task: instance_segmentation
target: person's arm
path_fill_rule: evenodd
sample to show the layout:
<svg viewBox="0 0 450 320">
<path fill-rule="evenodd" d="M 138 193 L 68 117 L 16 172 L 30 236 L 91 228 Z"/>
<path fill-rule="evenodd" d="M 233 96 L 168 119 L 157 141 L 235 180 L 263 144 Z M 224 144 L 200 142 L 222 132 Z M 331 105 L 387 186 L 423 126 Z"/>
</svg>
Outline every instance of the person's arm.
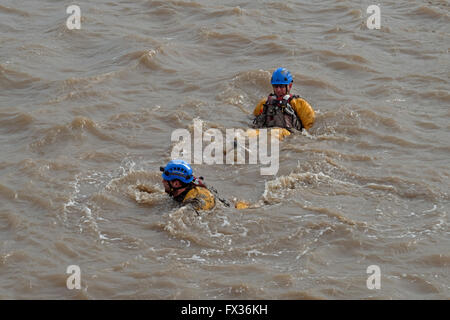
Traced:
<svg viewBox="0 0 450 320">
<path fill-rule="evenodd" d="M 257 116 L 261 114 L 263 110 L 263 105 L 266 103 L 267 99 L 268 98 L 265 98 L 261 100 L 260 101 L 257 105 L 253 112 L 254 116 Z"/>
<path fill-rule="evenodd" d="M 301 121 L 303 126 L 305 129 L 309 129 L 313 126 L 315 119 L 315 113 L 313 109 L 309 103 L 305 100 L 301 98 L 296 98 L 291 101 L 291 104 L 294 109 L 299 117 Z"/>
</svg>

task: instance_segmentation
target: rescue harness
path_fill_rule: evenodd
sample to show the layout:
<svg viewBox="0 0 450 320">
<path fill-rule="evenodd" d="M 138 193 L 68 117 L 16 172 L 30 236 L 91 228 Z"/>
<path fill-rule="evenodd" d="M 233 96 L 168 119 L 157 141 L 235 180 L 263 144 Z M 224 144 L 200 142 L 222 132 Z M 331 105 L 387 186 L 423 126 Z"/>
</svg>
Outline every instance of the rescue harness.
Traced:
<svg viewBox="0 0 450 320">
<path fill-rule="evenodd" d="M 267 99 L 263 106 L 262 112 L 258 115 L 257 115 L 253 121 L 253 128 L 258 128 L 277 127 L 284 128 L 292 132 L 294 128 L 301 131 L 303 127 L 301 120 L 290 104 L 293 99 L 300 98 L 299 96 L 290 94 L 285 96 L 281 98 L 277 98 L 276 94 L 270 94 Z"/>
</svg>

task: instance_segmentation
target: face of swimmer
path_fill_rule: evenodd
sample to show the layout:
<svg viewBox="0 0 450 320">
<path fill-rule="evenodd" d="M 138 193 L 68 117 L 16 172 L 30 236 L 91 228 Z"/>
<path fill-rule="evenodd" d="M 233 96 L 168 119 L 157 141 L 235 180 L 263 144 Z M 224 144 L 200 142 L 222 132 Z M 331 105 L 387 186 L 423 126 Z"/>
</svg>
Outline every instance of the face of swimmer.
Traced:
<svg viewBox="0 0 450 320">
<path fill-rule="evenodd" d="M 272 85 L 274 93 L 278 98 L 284 97 L 287 93 L 288 95 L 293 85 L 292 83 L 288 85 L 280 84 L 276 84 Z"/>
<path fill-rule="evenodd" d="M 162 182 L 166 193 L 175 197 L 180 194 L 185 190 L 185 188 L 181 188 L 183 187 L 183 183 L 181 181 L 177 180 L 168 181 L 164 179 L 162 179 Z"/>
</svg>

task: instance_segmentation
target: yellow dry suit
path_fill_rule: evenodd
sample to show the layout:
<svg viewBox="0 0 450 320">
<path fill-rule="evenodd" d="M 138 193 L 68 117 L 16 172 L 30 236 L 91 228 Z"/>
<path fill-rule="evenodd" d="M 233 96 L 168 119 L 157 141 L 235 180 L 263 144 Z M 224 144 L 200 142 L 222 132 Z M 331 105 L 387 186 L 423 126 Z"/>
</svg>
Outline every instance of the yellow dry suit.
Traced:
<svg viewBox="0 0 450 320">
<path fill-rule="evenodd" d="M 191 204 L 195 210 L 210 210 L 214 208 L 216 203 L 214 194 L 209 190 L 203 182 L 199 179 L 194 178 L 194 180 L 188 184 L 187 189 L 173 199 L 184 204 Z"/>
<path fill-rule="evenodd" d="M 195 210 L 210 210 L 214 208 L 215 204 L 215 198 L 213 194 L 205 187 L 196 186 L 190 189 L 182 201 L 183 204 L 191 203 Z"/>
</svg>

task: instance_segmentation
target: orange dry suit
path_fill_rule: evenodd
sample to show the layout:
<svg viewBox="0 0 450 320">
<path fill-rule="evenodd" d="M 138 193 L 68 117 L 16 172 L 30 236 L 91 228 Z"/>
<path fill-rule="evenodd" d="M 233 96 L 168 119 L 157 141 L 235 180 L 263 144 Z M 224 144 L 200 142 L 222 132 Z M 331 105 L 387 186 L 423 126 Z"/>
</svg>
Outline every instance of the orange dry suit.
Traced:
<svg viewBox="0 0 450 320">
<path fill-rule="evenodd" d="M 255 116 L 253 123 L 254 128 L 280 127 L 292 131 L 296 129 L 301 131 L 303 128 L 308 129 L 312 127 L 315 119 L 315 112 L 307 101 L 300 97 L 295 95 L 285 95 L 284 97 L 278 98 L 274 94 L 270 94 L 268 97 L 261 100 L 256 107 L 253 113 Z"/>
</svg>

